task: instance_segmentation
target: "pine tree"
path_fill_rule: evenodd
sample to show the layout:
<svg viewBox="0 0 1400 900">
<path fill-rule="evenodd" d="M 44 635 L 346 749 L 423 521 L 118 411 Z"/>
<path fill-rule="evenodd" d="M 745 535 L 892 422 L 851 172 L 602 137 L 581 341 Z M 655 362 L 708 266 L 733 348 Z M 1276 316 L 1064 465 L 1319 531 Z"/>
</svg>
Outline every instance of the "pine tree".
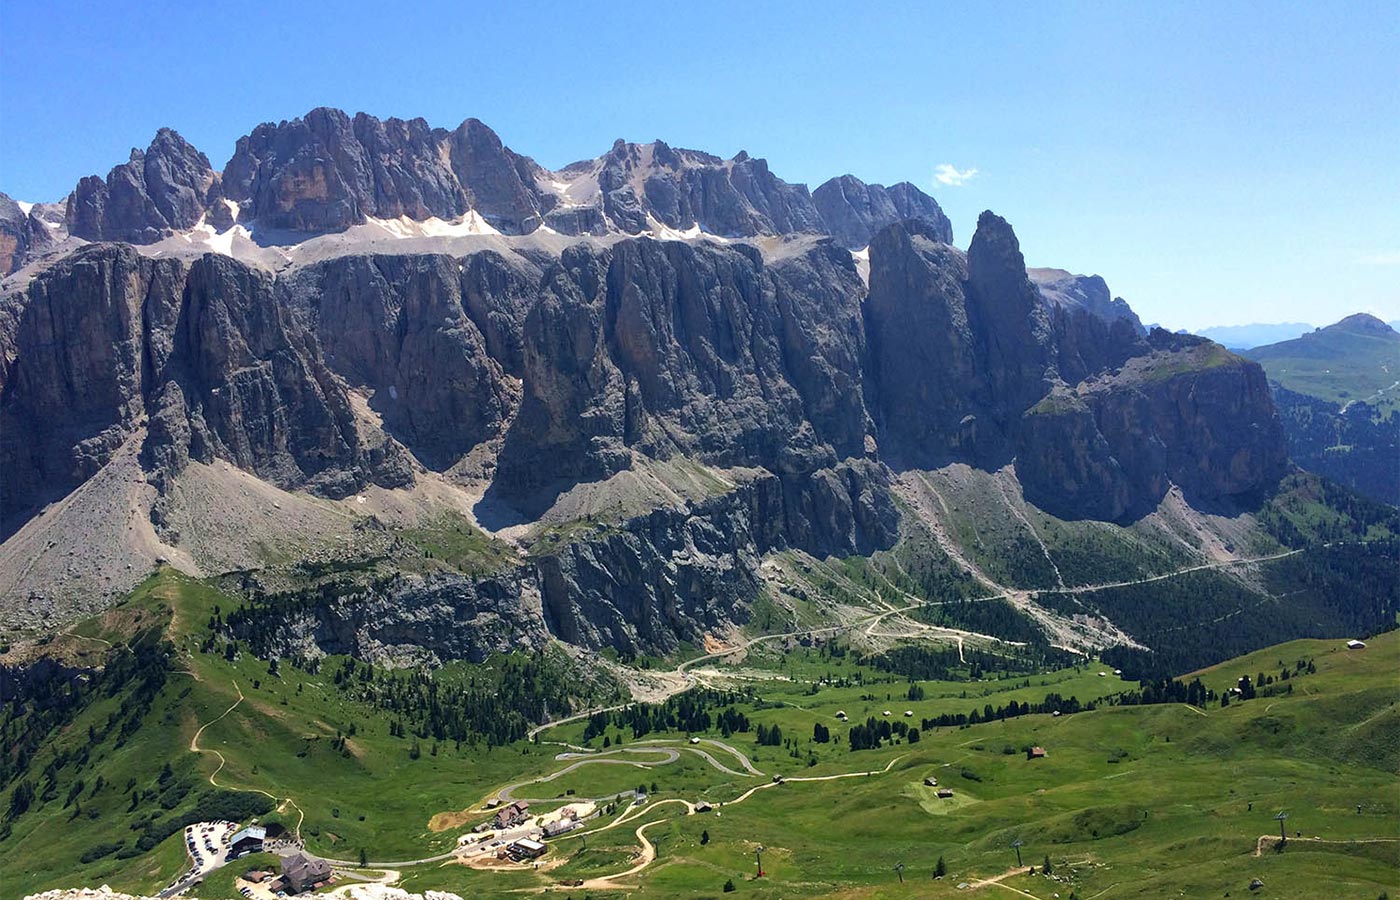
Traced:
<svg viewBox="0 0 1400 900">
<path fill-rule="evenodd" d="M 943 878 L 947 873 L 947 867 L 943 856 L 940 855 L 935 866 L 934 874 L 936 878 Z"/>
</svg>

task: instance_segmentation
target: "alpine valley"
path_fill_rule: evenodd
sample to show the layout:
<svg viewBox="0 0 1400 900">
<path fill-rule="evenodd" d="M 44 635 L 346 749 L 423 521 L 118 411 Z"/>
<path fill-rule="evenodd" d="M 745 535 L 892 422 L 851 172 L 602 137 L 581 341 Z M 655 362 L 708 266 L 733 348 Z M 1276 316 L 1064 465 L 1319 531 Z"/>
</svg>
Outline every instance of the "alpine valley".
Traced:
<svg viewBox="0 0 1400 900">
<path fill-rule="evenodd" d="M 1368 897 L 1397 888 L 1400 640 L 1400 515 L 1383 447 L 1341 459 L 1331 419 L 1348 415 L 1271 369 L 1327 340 L 1363 340 L 1394 365 L 1394 331 L 1355 320 L 1242 357 L 1205 338 L 1146 328 L 1100 277 L 1027 266 L 1010 222 L 986 211 L 962 251 L 938 202 L 908 182 L 885 187 L 843 174 L 812 190 L 777 177 L 763 159 L 617 141 L 605 154 L 550 171 L 471 118 L 454 129 L 319 108 L 242 136 L 221 171 L 172 129 L 58 203 L 0 203 L 0 898 L 101 884 L 132 895 L 276 898 L 251 871 L 277 873 L 288 888 L 323 864 L 330 888 L 352 898 L 416 894 L 683 897 L 923 897 L 1014 891 L 1030 897 L 1247 896 L 1256 877 L 1273 897 Z M 258 849 L 237 861 L 204 824 L 258 820 Z"/>
</svg>

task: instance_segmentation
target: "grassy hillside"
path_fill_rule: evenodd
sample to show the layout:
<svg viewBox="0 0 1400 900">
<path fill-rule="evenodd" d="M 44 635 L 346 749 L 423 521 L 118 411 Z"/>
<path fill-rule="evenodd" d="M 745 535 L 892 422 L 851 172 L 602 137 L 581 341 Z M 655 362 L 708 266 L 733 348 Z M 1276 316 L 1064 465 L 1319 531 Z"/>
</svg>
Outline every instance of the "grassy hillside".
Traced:
<svg viewBox="0 0 1400 900">
<path fill-rule="evenodd" d="M 107 883 L 134 891 L 152 891 L 170 882 L 185 863 L 180 837 L 165 828 L 227 790 L 269 800 L 273 811 L 262 819 L 292 828 L 305 816 L 302 832 L 309 850 L 333 857 L 354 858 L 362 846 L 378 853 L 442 852 L 456 839 L 426 827 L 431 814 L 472 802 L 506 778 L 540 769 L 551 755 L 526 744 L 493 748 L 389 734 L 396 717 L 381 707 L 352 699 L 325 675 L 314 675 L 285 666 L 272 675 L 268 663 L 243 652 L 228 660 L 221 646 L 206 648 L 215 607 L 229 612 L 235 601 L 200 582 L 166 569 L 148 581 L 123 605 L 54 642 L 64 647 L 86 642 L 108 659 L 130 653 L 126 644 L 165 644 L 169 659 L 148 697 L 135 682 L 100 681 L 72 718 L 43 735 L 19 778 L 0 795 L 0 812 L 9 807 L 18 783 L 31 782 L 37 798 L 28 810 L 0 826 L 0 897 L 15 897 L 59 885 Z M 7 756 L 17 753 L 17 736 L 38 728 L 32 717 L 2 720 Z M 132 855 L 147 832 L 161 838 L 153 851 Z M 82 862 L 84 854 L 107 848 L 102 857 Z M 190 748 L 202 725 L 197 753 Z M 326 659 L 323 671 L 329 672 L 337 660 Z"/>
<path fill-rule="evenodd" d="M 1020 839 L 1026 867 L 1051 859 L 1053 877 L 1013 873 L 1002 884 L 1035 898 L 1245 896 L 1250 879 L 1263 878 L 1270 897 L 1369 898 L 1395 890 L 1400 853 L 1400 803 L 1394 792 L 1397 708 L 1393 674 L 1400 665 L 1400 634 L 1374 639 L 1366 651 L 1348 652 L 1335 641 L 1294 641 L 1199 673 L 1205 684 L 1224 692 L 1243 674 L 1293 672 L 1301 660 L 1315 669 L 1263 687 L 1254 699 L 1226 706 L 1108 706 L 1068 716 L 1033 715 L 963 728 L 941 728 L 885 749 L 852 752 L 842 746 L 821 746 L 810 769 L 773 747 L 750 752 L 760 769 L 788 774 L 790 780 L 709 814 L 679 816 L 662 808 L 635 822 L 658 821 L 645 836 L 660 847 L 656 863 L 627 882 L 637 897 L 716 897 L 730 878 L 741 895 L 756 897 L 963 897 L 959 884 L 1008 875 L 1016 860 L 1012 842 Z M 962 698 L 969 685 L 928 683 L 924 702 L 884 701 L 884 686 L 864 689 L 882 699 L 865 703 L 853 688 L 822 689 L 810 696 L 801 685 L 773 683 L 758 689 L 765 702 L 746 707 L 757 723 L 779 724 L 807 752 L 811 724 L 830 722 L 836 709 L 879 716 L 880 707 L 952 710 L 1042 694 L 1051 686 L 1087 696 L 1118 687 L 1089 667 L 1027 681 L 974 684 L 985 696 Z M 565 862 L 546 876 L 524 871 L 489 877 L 444 866 L 408 872 L 404 886 L 485 892 L 529 888 L 557 878 L 592 877 L 629 868 L 637 842 L 629 827 L 563 840 L 550 852 Z M 740 797 L 756 780 L 711 783 L 703 795 L 714 803 Z M 1276 832 L 1278 811 L 1288 810 L 1290 843 L 1281 850 L 1262 837 Z M 931 775 L 956 792 L 942 801 L 922 781 Z M 857 771 L 876 774 L 801 783 L 794 778 Z M 1020 748 L 1029 743 L 1047 748 L 1047 758 L 1028 761 Z M 753 852 L 761 844 L 767 876 L 755 881 Z M 547 736 L 579 739 L 583 727 L 574 724 Z M 931 878 L 940 856 L 948 870 L 943 880 Z M 902 886 L 894 867 L 905 863 Z"/>
<path fill-rule="evenodd" d="M 718 897 L 731 878 L 738 894 L 756 897 L 962 897 L 958 884 L 990 878 L 1035 898 L 1246 895 L 1250 878 L 1263 878 L 1270 897 L 1372 898 L 1399 887 L 1400 798 L 1394 791 L 1400 741 L 1395 672 L 1400 670 L 1400 632 L 1378 636 L 1365 651 L 1347 651 L 1335 640 L 1293 641 L 1196 673 L 1217 696 L 1249 674 L 1258 696 L 1229 703 L 1129 705 L 1145 698 L 1094 660 L 1038 673 L 1023 659 L 910 653 L 861 658 L 841 643 L 755 652 L 737 666 L 708 665 L 710 691 L 681 694 L 663 706 L 556 726 L 539 739 L 589 745 L 633 765 L 586 765 L 565 774 L 559 746 L 521 741 L 503 747 L 435 740 L 417 731 L 419 720 L 337 680 L 342 661 L 325 659 L 315 673 L 263 661 L 211 639 L 210 620 L 236 602 L 197 581 L 163 571 L 118 608 L 45 648 L 74 664 L 104 657 L 107 667 L 47 724 L 8 712 L 1 726 L 12 777 L 0 794 L 1 815 L 26 781 L 35 787 L 32 801 L 0 830 L 0 898 L 81 883 L 149 893 L 171 880 L 184 863 L 178 835 L 137 846 L 186 814 L 224 804 L 263 809 L 262 820 L 300 831 L 310 850 L 334 858 L 404 861 L 441 854 L 481 813 L 480 802 L 505 785 L 540 778 L 519 795 L 565 799 L 647 786 L 647 807 L 614 809 L 580 833 L 553 842 L 542 870 L 477 871 L 452 862 L 404 867 L 400 884 L 489 897 L 617 874 L 636 866 L 641 825 L 656 861 L 610 884 L 638 897 Z M 850 750 L 851 727 L 868 721 L 900 723 L 902 732 L 875 749 Z M 503 660 L 469 671 L 453 668 L 444 684 L 508 678 L 514 664 Z M 1281 808 L 1304 837 L 1279 849 L 1267 840 Z M 232 873 L 226 870 L 194 891 L 199 897 L 232 897 Z M 1051 860 L 1052 876 L 1014 871 L 1013 840 L 1021 840 L 1025 867 Z M 723 773 L 689 748 L 692 733 L 718 743 L 698 745 L 732 770 Z M 658 740 L 684 752 L 668 764 L 663 753 L 633 753 Z M 685 817 L 682 803 L 704 798 L 720 808 Z M 937 726 L 940 717 L 975 714 L 982 724 Z M 944 801 L 921 782 L 931 775 L 956 793 Z M 753 880 L 753 850 L 762 844 L 766 877 Z M 564 890 L 563 896 L 616 895 L 601 887 Z M 1080 712 L 1020 714 L 1047 702 L 1068 709 Z M 720 723 L 725 710 L 746 720 L 746 730 Z M 1027 760 L 1027 745 L 1046 747 L 1046 759 Z M 763 776 L 744 774 L 737 755 L 742 753 Z M 948 875 L 931 878 L 941 856 Z"/>
<path fill-rule="evenodd" d="M 1388 415 L 1400 405 L 1400 390 L 1394 386 L 1400 381 L 1400 335 L 1384 323 L 1367 315 L 1357 315 L 1297 338 L 1244 351 L 1244 355 L 1259 362 L 1272 380 L 1291 390 L 1341 404 L 1353 401 L 1367 401 Z"/>
</svg>

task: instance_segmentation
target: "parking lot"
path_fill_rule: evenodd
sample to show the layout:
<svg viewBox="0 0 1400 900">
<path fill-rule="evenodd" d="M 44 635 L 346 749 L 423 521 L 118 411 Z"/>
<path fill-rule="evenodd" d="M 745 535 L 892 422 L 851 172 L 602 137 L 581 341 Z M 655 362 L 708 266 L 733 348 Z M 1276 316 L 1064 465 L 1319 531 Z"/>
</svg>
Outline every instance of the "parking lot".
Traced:
<svg viewBox="0 0 1400 900">
<path fill-rule="evenodd" d="M 184 833 L 186 848 L 192 862 L 192 872 L 199 878 L 227 862 L 227 841 L 237 829 L 237 823 L 221 821 L 219 822 L 201 822 L 186 827 Z"/>
</svg>

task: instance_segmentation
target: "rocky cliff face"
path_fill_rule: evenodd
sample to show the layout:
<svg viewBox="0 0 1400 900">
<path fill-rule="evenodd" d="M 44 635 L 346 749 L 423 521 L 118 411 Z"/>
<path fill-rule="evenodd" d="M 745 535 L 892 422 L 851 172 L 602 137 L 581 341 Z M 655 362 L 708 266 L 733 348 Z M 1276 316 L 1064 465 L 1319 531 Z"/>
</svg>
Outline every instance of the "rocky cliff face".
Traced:
<svg viewBox="0 0 1400 900">
<path fill-rule="evenodd" d="M 1058 391 L 1027 410 L 1016 466 L 1028 498 L 1057 515 L 1115 520 L 1142 514 L 1155 505 L 1172 483 L 1179 485 L 1190 501 L 1210 502 L 1263 489 L 1284 475 L 1288 462 L 1282 431 L 1260 368 L 1204 339 L 1170 334 L 1158 328 L 1147 339 L 1148 352 L 1126 360 L 1120 368 L 1095 375 L 1067 391 Z"/>
<path fill-rule="evenodd" d="M 284 244 L 362 224 L 370 219 L 455 222 L 474 212 L 492 229 L 508 235 L 531 234 L 542 227 L 568 236 L 697 231 L 729 238 L 827 233 L 852 250 L 864 247 L 877 229 L 908 218 L 929 222 L 945 242 L 951 242 L 951 226 L 934 200 L 911 185 L 867 185 L 850 175 L 828 181 L 814 194 L 771 173 L 766 161 L 741 152 L 729 160 L 657 141 L 642 145 L 618 140 L 606 154 L 552 172 L 506 147 L 489 126 L 470 118 L 453 130 L 431 127 L 423 119 L 403 120 L 317 108 L 301 118 L 260 125 L 238 141 L 233 155 L 220 174 L 175 132 L 163 128 L 145 152 L 133 150 L 130 161 L 113 169 L 105 180 L 92 176 L 81 181 L 68 200 L 67 227 L 76 238 L 148 244 L 202 222 L 221 232 L 238 222 Z"/>
<path fill-rule="evenodd" d="M 1055 347 L 1048 317 L 1026 275 L 1016 238 L 1004 220 L 985 212 L 966 256 L 940 241 L 937 229 L 915 222 L 892 226 L 877 234 L 871 244 L 870 288 L 866 309 L 879 401 L 879 417 L 886 440 L 881 444 L 887 453 L 909 465 L 931 466 L 959 458 L 994 467 L 1010 459 L 1012 434 L 1022 411 L 1046 393 L 1054 376 Z M 909 416 L 910 409 L 927 410 L 929 414 Z"/>
<path fill-rule="evenodd" d="M 144 432 L 144 455 L 154 475 L 177 470 L 190 459 L 224 459 L 283 487 L 304 487 L 339 496 L 373 479 L 388 484 L 403 484 L 412 477 L 392 443 L 382 435 L 365 436 L 357 427 L 345 383 L 328 369 L 312 336 L 278 297 L 273 278 L 226 258 L 208 255 L 191 264 L 143 257 L 124 244 L 95 244 L 71 254 L 31 283 L 14 326 L 15 359 L 8 368 L 0 400 L 0 463 L 7 475 L 2 509 L 7 523 L 62 495 L 94 473 L 132 436 Z"/>
<path fill-rule="evenodd" d="M 189 229 L 199 222 L 212 198 L 218 179 L 207 158 L 184 140 L 177 132 L 167 128 L 159 131 L 145 152 L 133 149 L 129 161 L 112 169 L 105 180 L 92 176 L 82 179 L 68 200 L 66 219 L 69 232 L 74 236 L 93 241 L 122 241 L 132 243 L 150 243 L 171 232 Z"/>
<path fill-rule="evenodd" d="M 34 210 L 26 211 L 8 195 L 0 193 L 0 276 L 7 275 L 24 265 L 30 257 L 53 242 L 53 236 Z"/>
<path fill-rule="evenodd" d="M 926 233 L 947 244 L 954 242 L 951 223 L 936 202 L 913 185 L 906 182 L 887 188 L 877 184 L 866 184 L 851 174 L 826 181 L 813 192 L 812 197 L 828 233 L 847 249 L 858 250 L 869 245 L 874 234 L 885 226 L 905 220 L 918 220 L 929 226 Z"/>
<path fill-rule="evenodd" d="M 223 196 L 239 205 L 239 220 L 256 222 L 267 228 L 299 232 L 339 231 L 369 218 L 455 219 L 474 209 L 502 233 L 517 234 L 534 230 L 540 224 L 540 198 L 534 186 L 521 175 L 526 162 L 503 146 L 493 131 L 472 118 L 451 132 L 430 128 L 423 119 L 382 121 L 362 113 L 352 119 L 340 110 L 321 108 L 290 122 L 263 124 L 241 140 L 224 171 Z"/>
<path fill-rule="evenodd" d="M 1072 274 L 1064 270 L 1048 268 L 1029 268 L 1027 273 L 1047 303 L 1054 307 L 1070 313 L 1082 310 L 1100 318 L 1111 324 L 1120 319 L 1126 321 L 1139 335 L 1145 335 L 1146 331 L 1138 317 L 1123 298 L 1112 296 L 1106 283 L 1100 275 L 1087 276 Z"/>
<path fill-rule="evenodd" d="M 317 620 L 330 645 L 439 641 L 441 654 L 470 655 L 549 633 L 592 646 L 664 650 L 740 619 L 758 590 L 758 556 L 784 546 L 824 555 L 868 554 L 897 540 L 900 515 L 890 488 L 891 471 L 961 462 L 992 470 L 1013 463 L 1029 499 L 1059 516 L 1123 520 L 1149 510 L 1174 483 L 1192 500 L 1213 501 L 1265 488 L 1287 462 L 1262 370 L 1208 342 L 1142 331 L 1096 279 L 1030 278 L 1010 224 L 985 212 L 966 254 L 952 247 L 947 222 L 931 199 L 904 185 L 888 189 L 842 178 L 810 196 L 743 153 L 729 161 L 660 144 L 619 144 L 602 158 L 551 173 L 508 150 L 479 122 L 446 133 L 424 124 L 317 110 L 303 120 L 261 127 L 243 141 L 220 179 L 170 131 L 143 155 L 73 195 L 68 218 L 76 233 L 144 240 L 218 210 L 259 227 L 300 232 L 343 228 L 369 218 L 454 219 L 473 211 L 507 234 L 576 222 L 580 230 L 690 232 L 688 240 L 491 238 L 466 254 L 373 252 L 349 243 L 271 271 L 224 256 L 144 256 L 128 244 L 96 243 L 70 253 L 0 299 L 0 518 L 7 536 L 137 441 L 146 478 L 160 492 L 191 462 L 225 461 L 280 487 L 338 499 L 372 484 L 395 488 L 423 479 L 468 480 L 529 517 L 579 485 L 678 461 L 746 476 L 582 527 L 497 576 L 415 578 Z M 848 248 L 869 242 L 868 286 Z M 473 623 L 481 638 L 453 637 L 446 623 Z M 178 540 L 157 501 L 153 516 L 167 538 Z"/>
</svg>

